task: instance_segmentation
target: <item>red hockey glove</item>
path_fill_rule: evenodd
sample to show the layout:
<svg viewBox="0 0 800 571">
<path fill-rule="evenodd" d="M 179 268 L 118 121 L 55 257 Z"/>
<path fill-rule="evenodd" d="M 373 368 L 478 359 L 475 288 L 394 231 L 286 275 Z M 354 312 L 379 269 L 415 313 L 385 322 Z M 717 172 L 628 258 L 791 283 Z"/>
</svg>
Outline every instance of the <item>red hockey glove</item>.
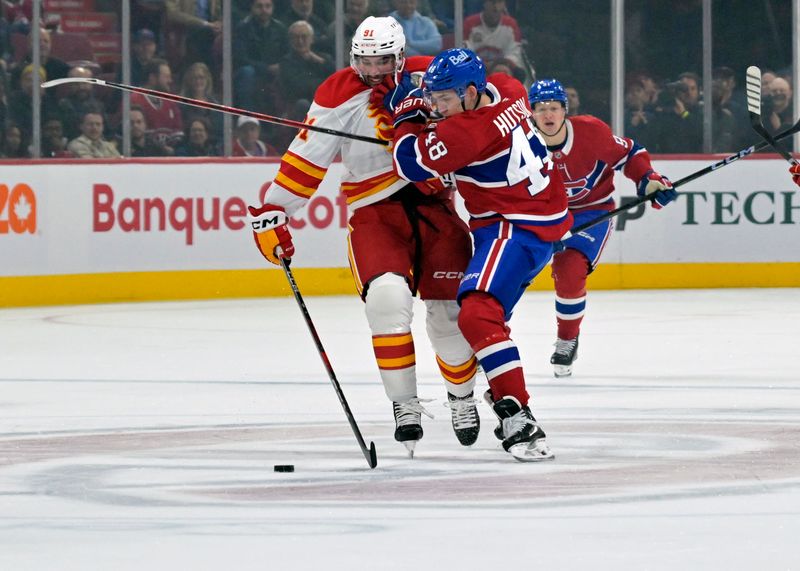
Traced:
<svg viewBox="0 0 800 571">
<path fill-rule="evenodd" d="M 648 196 L 653 195 L 652 207 L 656 209 L 660 209 L 669 203 L 677 199 L 677 191 L 675 191 L 671 182 L 668 178 L 650 169 L 641 179 L 637 187 L 637 196 Z"/>
<path fill-rule="evenodd" d="M 258 208 L 252 206 L 248 207 L 252 227 L 256 244 L 264 257 L 273 264 L 280 265 L 280 258 L 291 258 L 294 254 L 295 249 L 292 240 L 291 234 L 288 227 L 288 218 L 283 207 L 270 204 L 266 204 Z"/>
<path fill-rule="evenodd" d="M 792 179 L 794 183 L 800 186 L 800 164 L 795 164 L 790 167 L 789 171 L 792 175 Z"/>
<path fill-rule="evenodd" d="M 430 117 L 431 111 L 423 98 L 421 89 L 415 89 L 404 99 L 397 105 L 394 111 L 394 127 L 396 128 L 401 124 L 408 121 L 419 123 L 426 123 Z"/>
</svg>

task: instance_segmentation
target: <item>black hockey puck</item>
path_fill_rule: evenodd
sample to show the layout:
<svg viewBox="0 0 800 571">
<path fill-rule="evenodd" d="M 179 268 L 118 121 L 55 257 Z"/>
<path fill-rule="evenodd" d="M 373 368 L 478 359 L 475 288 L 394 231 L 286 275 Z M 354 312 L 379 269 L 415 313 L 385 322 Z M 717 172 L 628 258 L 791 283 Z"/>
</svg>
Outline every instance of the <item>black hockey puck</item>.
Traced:
<svg viewBox="0 0 800 571">
<path fill-rule="evenodd" d="M 274 471 L 277 472 L 294 472 L 294 465 L 274 465 Z"/>
</svg>

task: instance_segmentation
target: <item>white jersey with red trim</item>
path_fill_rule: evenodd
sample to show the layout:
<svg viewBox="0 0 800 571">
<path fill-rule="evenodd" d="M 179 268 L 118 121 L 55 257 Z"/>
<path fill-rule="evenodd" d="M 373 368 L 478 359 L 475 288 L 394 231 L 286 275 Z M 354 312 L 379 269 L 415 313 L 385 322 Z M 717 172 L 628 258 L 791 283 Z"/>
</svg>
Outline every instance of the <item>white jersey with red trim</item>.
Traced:
<svg viewBox="0 0 800 571">
<path fill-rule="evenodd" d="M 341 182 L 341 189 L 351 210 L 379 201 L 390 196 L 408 183 L 395 173 L 392 162 L 391 147 L 303 129 L 295 138 L 282 159 L 278 173 L 265 198 L 267 203 L 283 206 L 290 215 L 305 205 L 318 188 L 332 162 L 340 155 L 345 169 Z M 307 124 L 391 142 L 393 134 L 392 117 L 381 105 L 375 106 L 370 103 L 372 88 L 365 84 L 350 67 L 335 72 L 319 86 L 305 120 Z M 404 73 L 424 70 L 431 57 L 408 58 Z"/>
<path fill-rule="evenodd" d="M 543 140 L 533 125 L 525 88 L 516 80 L 504 74 L 490 75 L 486 91 L 493 102 L 478 109 L 463 112 L 428 126 L 407 122 L 399 125 L 395 138 L 394 160 L 398 173 L 407 180 L 416 181 L 438 176 L 453 177 L 470 215 L 470 227 L 475 229 L 504 219 L 539 236 L 544 241 L 558 241 L 570 227 L 572 218 L 568 211 L 566 193 L 559 173 L 555 170 Z"/>
</svg>

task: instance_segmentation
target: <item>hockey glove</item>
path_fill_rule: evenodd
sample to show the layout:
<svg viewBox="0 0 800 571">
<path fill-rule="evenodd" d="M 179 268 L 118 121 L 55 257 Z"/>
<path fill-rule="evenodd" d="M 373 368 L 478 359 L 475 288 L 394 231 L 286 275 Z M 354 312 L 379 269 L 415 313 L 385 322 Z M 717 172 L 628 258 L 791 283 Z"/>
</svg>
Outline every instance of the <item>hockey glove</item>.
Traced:
<svg viewBox="0 0 800 571">
<path fill-rule="evenodd" d="M 396 106 L 394 113 L 394 127 L 396 128 L 401 124 L 408 121 L 418 123 L 427 123 L 431 115 L 431 111 L 423 98 L 421 89 L 415 89 L 404 99 Z"/>
<path fill-rule="evenodd" d="M 401 76 L 399 84 L 395 84 L 393 77 L 389 75 L 384 82 L 374 87 L 370 96 L 370 102 L 372 106 L 382 106 L 391 114 L 394 112 L 396 105 L 406 97 L 415 87 L 409 73 L 405 72 Z"/>
<path fill-rule="evenodd" d="M 255 241 L 262 255 L 270 262 L 276 265 L 280 265 L 280 258 L 291 258 L 294 253 L 294 247 L 288 225 L 288 218 L 283 207 L 270 204 L 266 204 L 258 208 L 252 206 L 248 207 Z"/>
<path fill-rule="evenodd" d="M 637 195 L 641 197 L 652 195 L 652 204 L 653 208 L 658 209 L 677 199 L 677 191 L 675 191 L 671 182 L 668 178 L 650 169 L 641 179 L 637 187 Z"/>
<path fill-rule="evenodd" d="M 792 175 L 792 179 L 794 183 L 800 186 L 800 164 L 795 164 L 790 167 L 789 171 Z"/>
</svg>

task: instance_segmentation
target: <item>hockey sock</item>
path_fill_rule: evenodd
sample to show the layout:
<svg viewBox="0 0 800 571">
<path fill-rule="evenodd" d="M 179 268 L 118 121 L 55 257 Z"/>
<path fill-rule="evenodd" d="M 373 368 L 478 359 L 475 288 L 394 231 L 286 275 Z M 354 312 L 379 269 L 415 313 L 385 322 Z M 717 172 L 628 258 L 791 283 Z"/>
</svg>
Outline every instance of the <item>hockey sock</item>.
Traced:
<svg viewBox="0 0 800 571">
<path fill-rule="evenodd" d="M 518 349 L 509 335 L 510 331 L 505 322 L 505 313 L 501 304 L 491 295 L 481 292 L 472 292 L 463 297 L 459 319 L 459 325 L 465 337 L 470 344 L 487 376 L 492 394 L 497 398 L 513 395 L 523 406 L 527 404 L 529 397 L 526 388 Z"/>
<path fill-rule="evenodd" d="M 416 396 L 415 351 L 411 332 L 404 333 L 383 335 L 372 335 L 373 348 L 379 370 L 387 396 L 394 402 L 404 402 Z"/>
<path fill-rule="evenodd" d="M 580 330 L 580 326 L 585 312 L 586 300 L 586 281 L 588 273 L 588 261 L 582 253 L 574 249 L 567 249 L 561 253 L 555 255 L 552 264 L 552 276 L 554 280 L 556 296 L 556 311 L 558 338 L 568 340 L 576 338 Z"/>
</svg>

